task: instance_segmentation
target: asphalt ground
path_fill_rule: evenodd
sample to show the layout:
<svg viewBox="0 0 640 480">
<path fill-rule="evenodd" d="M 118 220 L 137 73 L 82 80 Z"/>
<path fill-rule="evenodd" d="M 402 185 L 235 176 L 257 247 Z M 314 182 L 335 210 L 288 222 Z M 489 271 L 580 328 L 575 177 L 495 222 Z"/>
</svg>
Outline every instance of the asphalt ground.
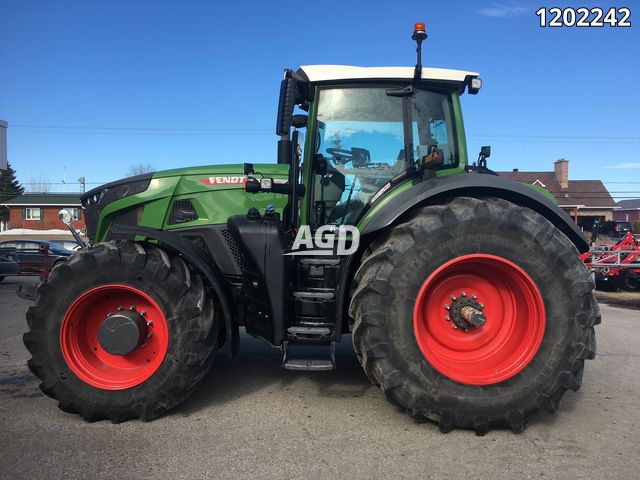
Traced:
<svg viewBox="0 0 640 480">
<path fill-rule="evenodd" d="M 219 354 L 203 385 L 187 402 L 164 417 L 148 423 L 132 421 L 117 425 L 104 421 L 90 424 L 57 408 L 56 402 L 40 393 L 38 383 L 25 366 L 28 356 L 21 339 L 26 327 L 24 316 L 28 303 L 14 296 L 16 286 L 31 280 L 10 277 L 0 284 L 0 479 L 79 478 L 263 479 L 324 478 L 372 479 L 376 478 L 607 479 L 640 479 L 640 311 L 601 304 L 602 324 L 597 327 L 598 357 L 588 363 L 580 392 L 567 392 L 557 415 L 539 417 L 520 435 L 502 429 L 477 438 L 473 432 L 457 430 L 443 435 L 433 423 L 418 424 L 386 401 L 381 391 L 369 384 L 353 352 L 347 335 L 337 351 L 338 370 L 332 372 L 300 373 L 280 369 L 280 352 L 251 337 L 243 336 L 240 353 L 233 361 Z"/>
</svg>

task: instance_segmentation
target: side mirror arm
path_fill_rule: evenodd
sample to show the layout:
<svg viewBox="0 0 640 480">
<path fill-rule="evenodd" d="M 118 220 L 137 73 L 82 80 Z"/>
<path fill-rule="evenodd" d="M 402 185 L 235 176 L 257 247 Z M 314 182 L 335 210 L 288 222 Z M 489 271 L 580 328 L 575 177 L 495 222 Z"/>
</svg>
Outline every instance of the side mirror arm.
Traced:
<svg viewBox="0 0 640 480">
<path fill-rule="evenodd" d="M 62 222 L 67 226 L 74 238 L 83 249 L 89 247 L 89 244 L 82 239 L 76 230 L 73 225 L 73 215 L 69 210 L 63 209 L 59 211 L 59 217 Z"/>
</svg>

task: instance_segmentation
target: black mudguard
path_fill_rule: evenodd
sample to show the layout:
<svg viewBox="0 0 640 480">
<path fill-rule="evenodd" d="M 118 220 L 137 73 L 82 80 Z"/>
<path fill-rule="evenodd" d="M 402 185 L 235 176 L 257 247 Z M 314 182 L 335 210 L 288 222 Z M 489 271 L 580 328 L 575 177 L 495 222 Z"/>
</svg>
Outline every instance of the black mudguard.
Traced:
<svg viewBox="0 0 640 480">
<path fill-rule="evenodd" d="M 361 236 L 367 235 L 383 229 L 391 225 L 406 212 L 414 207 L 428 204 L 439 198 L 459 196 L 470 196 L 475 197 L 490 196 L 504 199 L 518 205 L 526 207 L 542 215 L 567 236 L 581 253 L 589 251 L 589 244 L 571 217 L 548 198 L 525 184 L 508 179 L 493 175 L 473 173 L 437 178 L 418 183 L 395 198 L 362 229 Z"/>
<path fill-rule="evenodd" d="M 221 271 L 216 264 L 207 259 L 207 255 L 189 240 L 174 232 L 164 231 L 146 227 L 113 224 L 110 229 L 110 238 L 131 238 L 131 236 L 140 236 L 160 242 L 162 247 L 181 255 L 193 268 L 203 275 L 216 294 L 224 315 L 227 345 L 227 350 L 230 357 L 234 356 L 237 352 L 239 344 L 239 331 L 237 321 L 235 321 L 235 308 L 233 297 Z"/>
</svg>

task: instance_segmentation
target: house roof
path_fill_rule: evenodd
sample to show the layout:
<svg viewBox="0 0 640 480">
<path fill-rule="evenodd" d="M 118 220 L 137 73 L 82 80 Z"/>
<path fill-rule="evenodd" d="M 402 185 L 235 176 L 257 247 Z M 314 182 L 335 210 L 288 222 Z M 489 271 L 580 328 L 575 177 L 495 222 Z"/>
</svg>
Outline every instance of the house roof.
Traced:
<svg viewBox="0 0 640 480">
<path fill-rule="evenodd" d="M 640 210 L 640 199 L 631 199 L 627 200 L 623 200 L 618 202 L 617 205 L 620 211 L 621 210 Z"/>
<path fill-rule="evenodd" d="M 414 76 L 414 67 L 364 67 L 340 65 L 307 65 L 300 68 L 311 82 L 319 82 L 333 80 L 381 79 L 404 79 L 411 80 Z M 423 80 L 427 80 L 455 82 L 464 82 L 467 76 L 476 77 L 480 74 L 474 72 L 457 70 L 423 67 L 421 78 Z"/>
<path fill-rule="evenodd" d="M 558 182 L 554 172 L 512 172 L 498 172 L 500 176 L 520 182 L 539 185 L 542 183 L 546 189 L 557 199 L 559 206 L 572 207 L 595 208 L 602 208 L 607 209 L 616 207 L 616 203 L 604 185 L 601 180 L 568 180 L 568 188 L 563 189 Z"/>
<path fill-rule="evenodd" d="M 3 203 L 2 206 L 10 207 L 25 206 L 81 206 L 80 199 L 81 193 L 27 193 L 12 198 Z"/>
</svg>

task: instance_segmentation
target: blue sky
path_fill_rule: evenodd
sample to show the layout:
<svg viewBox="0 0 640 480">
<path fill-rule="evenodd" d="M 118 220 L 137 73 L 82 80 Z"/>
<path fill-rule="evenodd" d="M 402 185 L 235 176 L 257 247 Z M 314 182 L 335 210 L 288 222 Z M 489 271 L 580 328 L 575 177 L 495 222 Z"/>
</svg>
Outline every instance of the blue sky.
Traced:
<svg viewBox="0 0 640 480">
<path fill-rule="evenodd" d="M 69 183 L 84 175 L 90 184 L 121 178 L 133 164 L 148 163 L 159 169 L 204 164 L 276 161 L 275 110 L 282 69 L 307 64 L 414 65 L 415 50 L 410 35 L 414 21 L 426 21 L 429 37 L 424 46 L 425 65 L 479 71 L 485 83 L 478 96 L 462 96 L 470 157 L 484 144 L 492 145 L 491 169 L 550 170 L 556 158 L 569 158 L 571 179 L 603 179 L 616 197 L 640 196 L 640 22 L 638 0 L 626 2 L 632 10 L 632 28 L 540 28 L 535 13 L 541 2 L 452 1 L 448 2 L 405 1 L 395 4 L 373 1 L 271 2 L 60 1 L 0 0 L 0 118 L 9 122 L 9 159 L 23 183 L 44 174 L 51 182 L 60 182 L 65 171 Z M 608 2 L 585 2 L 609 8 Z M 585 3 L 554 2 L 577 7 Z"/>
</svg>

